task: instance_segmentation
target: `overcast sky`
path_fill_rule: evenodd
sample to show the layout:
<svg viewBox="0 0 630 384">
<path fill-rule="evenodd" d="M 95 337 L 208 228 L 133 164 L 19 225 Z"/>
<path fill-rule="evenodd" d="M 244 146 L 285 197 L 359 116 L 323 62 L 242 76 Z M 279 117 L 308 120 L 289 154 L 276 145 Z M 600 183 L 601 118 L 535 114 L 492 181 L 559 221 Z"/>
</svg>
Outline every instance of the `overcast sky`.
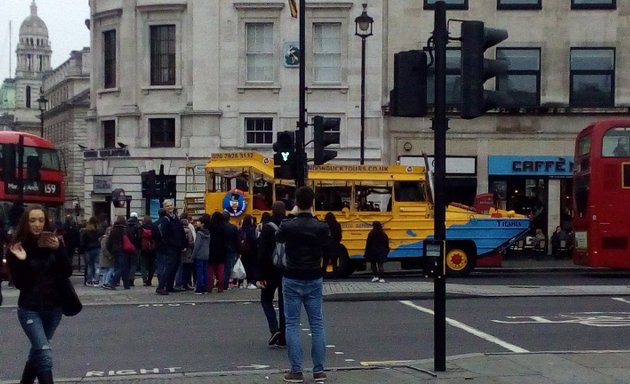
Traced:
<svg viewBox="0 0 630 384">
<path fill-rule="evenodd" d="M 90 15 L 88 0 L 36 0 L 38 16 L 44 21 L 47 27 L 52 50 L 52 67 L 55 68 L 68 59 L 71 50 L 80 50 L 84 47 L 89 47 L 89 32 L 84 22 Z M 19 30 L 22 23 L 30 14 L 30 6 L 33 0 L 0 0 L 0 83 L 5 77 L 15 77 L 16 59 L 15 52 L 18 40 Z M 9 21 L 11 22 L 12 37 L 9 43 Z M 9 72 L 9 53 L 11 57 L 11 72 Z"/>
</svg>

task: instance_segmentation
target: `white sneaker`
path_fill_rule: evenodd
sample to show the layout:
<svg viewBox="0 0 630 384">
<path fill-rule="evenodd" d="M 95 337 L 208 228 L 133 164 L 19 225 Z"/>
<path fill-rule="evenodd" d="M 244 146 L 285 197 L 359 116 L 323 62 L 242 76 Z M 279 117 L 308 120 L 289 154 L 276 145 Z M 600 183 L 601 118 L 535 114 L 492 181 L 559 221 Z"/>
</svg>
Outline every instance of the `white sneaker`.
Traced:
<svg viewBox="0 0 630 384">
<path fill-rule="evenodd" d="M 376 277 L 373 277 L 371 281 L 374 282 L 378 282 L 379 280 L 379 278 L 375 276 Z"/>
<path fill-rule="evenodd" d="M 252 284 L 250 284 L 247 286 L 247 290 L 248 289 L 252 290 L 257 289 L 256 285 Z"/>
<path fill-rule="evenodd" d="M 381 278 L 377 280 L 379 281 L 377 282 L 381 283 L 385 283 L 385 279 Z"/>
</svg>

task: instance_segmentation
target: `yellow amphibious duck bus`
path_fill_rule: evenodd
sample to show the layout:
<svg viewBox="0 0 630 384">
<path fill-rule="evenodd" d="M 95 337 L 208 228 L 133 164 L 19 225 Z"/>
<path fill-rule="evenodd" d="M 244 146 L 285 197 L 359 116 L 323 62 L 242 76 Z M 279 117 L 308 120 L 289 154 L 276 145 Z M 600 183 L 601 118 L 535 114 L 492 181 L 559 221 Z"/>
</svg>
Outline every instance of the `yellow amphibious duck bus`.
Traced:
<svg viewBox="0 0 630 384">
<path fill-rule="evenodd" d="M 377 220 L 381 222 L 390 240 L 389 260 L 401 262 L 402 268 L 423 268 L 423 240 L 433 238 L 434 231 L 431 189 L 427 181 L 424 167 L 392 165 L 327 165 L 309 166 L 306 184 L 314 188 L 316 216 L 322 220 L 327 212 L 333 212 L 343 229 L 342 241 L 343 251 L 334 270 L 341 275 L 348 275 L 357 269 L 365 266 L 364 255 L 365 243 L 373 221 Z M 255 152 L 213 153 L 206 167 L 205 211 L 210 214 L 216 211 L 229 212 L 233 222 L 238 223 L 244 214 L 249 213 L 259 221 L 263 212 L 270 210 L 273 201 L 283 200 L 289 209 L 293 208 L 294 181 L 274 179 L 273 159 Z M 489 214 L 481 214 L 466 206 L 451 203 L 446 210 L 446 266 L 448 275 L 466 275 L 472 271 L 477 261 L 486 256 L 494 256 L 524 234 L 529 228 L 529 218 L 504 211 L 494 211 Z"/>
</svg>

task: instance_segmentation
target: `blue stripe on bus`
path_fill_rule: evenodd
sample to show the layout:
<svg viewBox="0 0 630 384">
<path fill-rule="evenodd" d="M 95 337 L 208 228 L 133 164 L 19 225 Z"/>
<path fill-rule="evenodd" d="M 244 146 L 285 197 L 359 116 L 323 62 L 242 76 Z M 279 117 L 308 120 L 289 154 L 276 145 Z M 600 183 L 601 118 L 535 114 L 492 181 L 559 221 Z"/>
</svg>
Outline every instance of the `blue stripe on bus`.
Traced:
<svg viewBox="0 0 630 384">
<path fill-rule="evenodd" d="M 490 218 L 488 219 L 475 219 L 463 224 L 452 225 L 446 229 L 446 236 L 447 240 L 472 240 L 475 244 L 477 248 L 477 255 L 482 255 L 493 252 L 505 244 L 511 239 L 521 235 L 529 229 L 529 219 L 512 219 Z M 422 256 L 423 250 L 423 238 L 422 240 L 402 245 L 390 251 L 389 258 L 394 258 L 417 257 Z M 417 237 L 417 234 L 410 229 L 406 233 L 412 237 Z M 363 254 L 354 254 L 350 258 L 362 258 Z M 426 240 L 433 239 L 433 236 L 427 236 Z"/>
</svg>

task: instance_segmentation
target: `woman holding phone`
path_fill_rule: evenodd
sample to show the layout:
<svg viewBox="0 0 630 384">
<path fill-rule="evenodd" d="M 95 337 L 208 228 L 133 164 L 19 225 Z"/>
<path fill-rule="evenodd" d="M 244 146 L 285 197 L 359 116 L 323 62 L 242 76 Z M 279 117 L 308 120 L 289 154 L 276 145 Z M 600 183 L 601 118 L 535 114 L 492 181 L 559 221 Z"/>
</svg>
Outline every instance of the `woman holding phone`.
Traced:
<svg viewBox="0 0 630 384">
<path fill-rule="evenodd" d="M 51 230 L 47 213 L 43 207 L 37 205 L 28 207 L 20 219 L 13 236 L 8 245 L 7 259 L 15 287 L 20 290 L 17 315 L 22 327 L 31 344 L 31 348 L 20 383 L 31 384 L 37 379 L 40 384 L 53 383 L 52 369 L 53 365 L 50 342 L 61 319 L 61 299 L 58 287 L 59 280 L 67 278 L 71 275 L 72 267 L 62 244 Z"/>
</svg>

